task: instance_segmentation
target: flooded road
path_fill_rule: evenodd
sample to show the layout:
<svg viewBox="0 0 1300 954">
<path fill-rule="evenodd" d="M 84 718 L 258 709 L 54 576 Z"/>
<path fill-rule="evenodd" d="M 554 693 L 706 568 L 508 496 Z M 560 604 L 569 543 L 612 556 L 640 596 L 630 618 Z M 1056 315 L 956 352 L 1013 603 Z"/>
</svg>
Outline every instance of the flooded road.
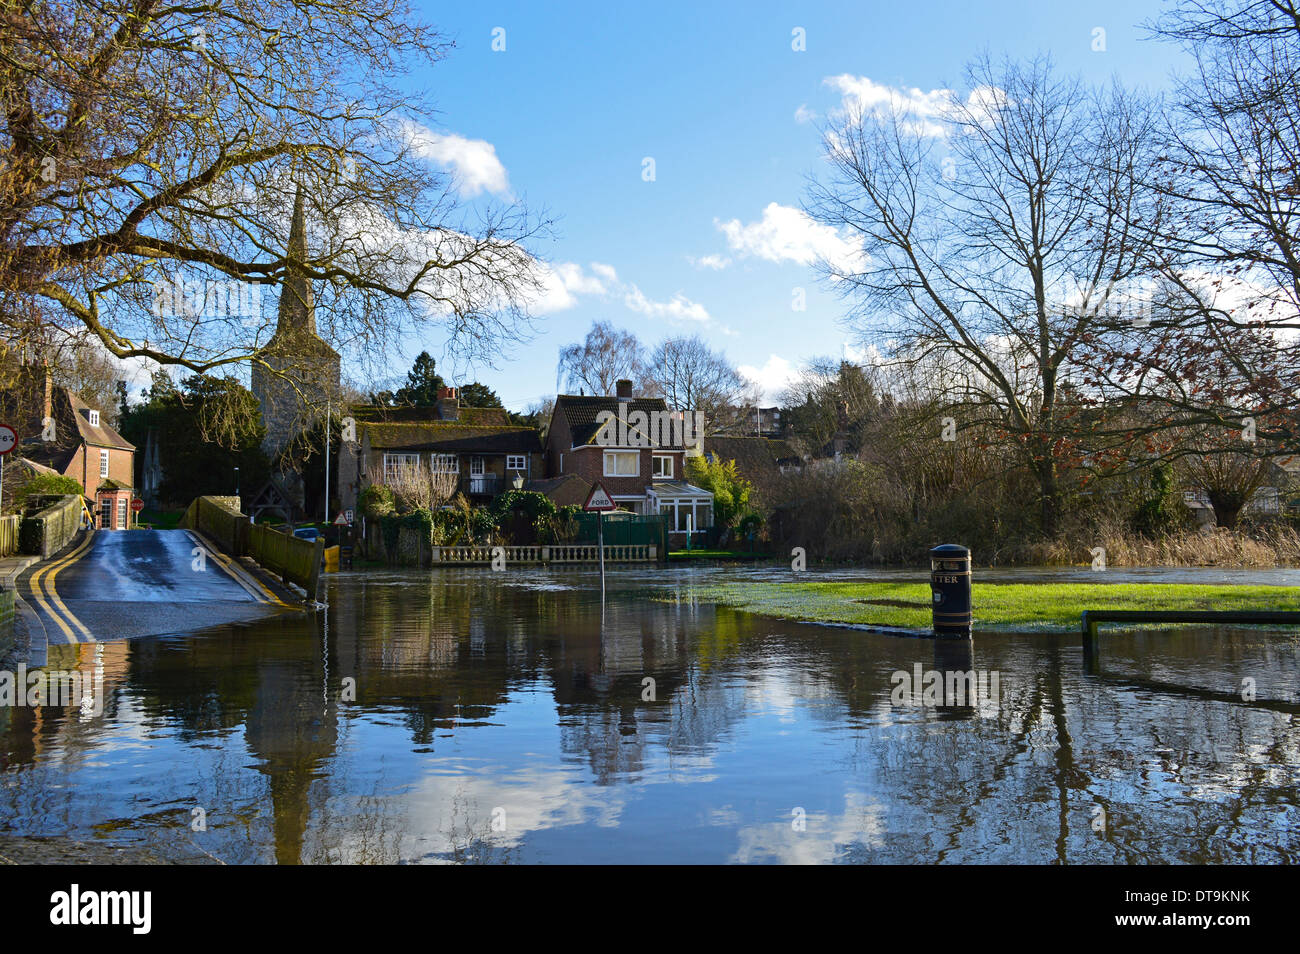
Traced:
<svg viewBox="0 0 1300 954">
<path fill-rule="evenodd" d="M 691 601 L 692 582 L 771 570 L 612 570 L 603 613 L 594 572 L 466 569 L 436 573 L 359 571 L 329 578 L 329 612 L 312 620 L 290 615 L 202 633 L 50 648 L 49 666 L 91 676 L 78 704 L 0 707 L 0 844 L 44 836 L 130 849 L 173 860 L 238 863 L 453 862 L 1279 863 L 1300 861 L 1300 637 L 1294 630 L 1186 628 L 1135 633 L 1107 629 L 1096 672 L 1085 672 L 1079 635 L 976 634 L 973 655 L 944 644 L 762 618 Z M 987 693 L 926 697 L 919 683 L 928 671 L 984 673 Z"/>
</svg>

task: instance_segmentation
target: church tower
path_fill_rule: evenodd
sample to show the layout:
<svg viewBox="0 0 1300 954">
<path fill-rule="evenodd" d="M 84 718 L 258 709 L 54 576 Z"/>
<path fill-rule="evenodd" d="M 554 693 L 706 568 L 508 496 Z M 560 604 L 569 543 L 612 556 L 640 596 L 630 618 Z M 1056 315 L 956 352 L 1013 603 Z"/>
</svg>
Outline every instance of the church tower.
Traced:
<svg viewBox="0 0 1300 954">
<path fill-rule="evenodd" d="M 307 258 L 307 248 L 303 191 L 300 184 L 296 193 L 287 251 L 290 260 L 281 289 L 276 330 L 252 366 L 251 389 L 259 404 L 267 432 L 263 447 L 273 457 L 285 448 L 294 437 L 326 413 L 327 402 L 338 399 L 341 372 L 339 354 L 317 333 L 311 282 L 299 263 Z"/>
</svg>

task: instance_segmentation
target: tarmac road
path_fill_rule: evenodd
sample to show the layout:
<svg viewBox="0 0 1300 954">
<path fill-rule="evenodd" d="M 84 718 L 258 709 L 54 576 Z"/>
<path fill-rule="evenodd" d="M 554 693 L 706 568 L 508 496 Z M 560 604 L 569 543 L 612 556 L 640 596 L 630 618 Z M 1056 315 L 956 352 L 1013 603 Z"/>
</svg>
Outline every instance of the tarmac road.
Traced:
<svg viewBox="0 0 1300 954">
<path fill-rule="evenodd" d="M 144 636 L 190 632 L 222 624 L 257 618 L 286 607 L 245 571 L 205 545 L 187 530 L 100 531 L 95 531 L 70 552 L 55 560 L 34 566 L 19 577 L 18 592 L 39 618 L 48 645 L 103 641 Z"/>
</svg>

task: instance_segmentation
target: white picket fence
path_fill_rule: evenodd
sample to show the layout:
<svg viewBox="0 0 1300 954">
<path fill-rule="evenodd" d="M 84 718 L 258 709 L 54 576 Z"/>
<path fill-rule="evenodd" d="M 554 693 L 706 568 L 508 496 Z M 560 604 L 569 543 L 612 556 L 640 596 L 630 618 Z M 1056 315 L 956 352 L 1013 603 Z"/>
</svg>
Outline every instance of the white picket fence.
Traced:
<svg viewBox="0 0 1300 954">
<path fill-rule="evenodd" d="M 432 548 L 432 562 L 451 564 L 490 564 L 503 558 L 506 564 L 596 563 L 599 559 L 599 547 L 590 545 L 512 546 L 465 546 Z M 654 561 L 658 558 L 657 545 L 608 545 L 604 547 L 606 562 L 635 562 Z"/>
</svg>

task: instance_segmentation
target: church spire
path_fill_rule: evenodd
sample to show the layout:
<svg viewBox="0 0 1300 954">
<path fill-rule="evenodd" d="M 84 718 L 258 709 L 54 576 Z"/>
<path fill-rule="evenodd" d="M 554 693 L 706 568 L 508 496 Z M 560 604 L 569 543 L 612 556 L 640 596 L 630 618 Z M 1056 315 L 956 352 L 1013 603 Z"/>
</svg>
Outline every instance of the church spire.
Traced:
<svg viewBox="0 0 1300 954">
<path fill-rule="evenodd" d="M 301 267 L 291 262 L 287 268 L 280 295 L 276 336 L 316 335 L 313 293 L 311 283 Z M 300 262 L 307 257 L 307 253 L 303 187 L 299 182 L 296 192 L 287 251 L 287 258 Z"/>
</svg>

